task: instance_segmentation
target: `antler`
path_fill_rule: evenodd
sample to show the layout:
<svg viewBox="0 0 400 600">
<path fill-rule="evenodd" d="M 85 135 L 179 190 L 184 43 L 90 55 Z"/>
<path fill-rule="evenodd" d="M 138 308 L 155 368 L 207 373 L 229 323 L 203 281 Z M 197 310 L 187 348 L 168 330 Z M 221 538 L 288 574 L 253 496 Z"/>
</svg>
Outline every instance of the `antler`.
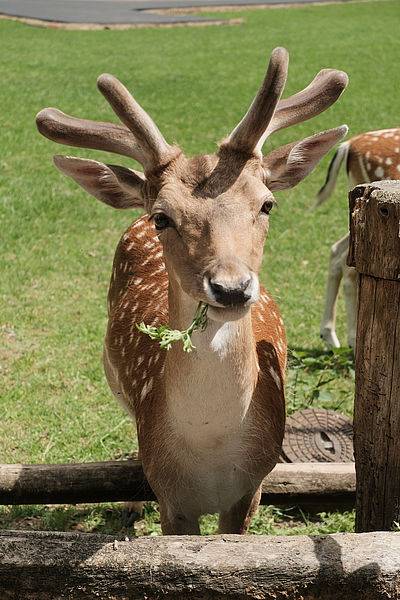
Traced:
<svg viewBox="0 0 400 600">
<path fill-rule="evenodd" d="M 286 80 L 288 60 L 287 51 L 282 48 L 276 48 L 272 53 L 266 77 L 247 113 L 222 146 L 251 153 L 259 153 L 267 137 L 276 131 L 309 119 L 319 114 L 325 110 L 337 100 L 347 85 L 348 79 L 346 73 L 332 69 L 322 69 L 306 88 L 286 99 L 280 99 Z"/>
<path fill-rule="evenodd" d="M 97 81 L 98 88 L 110 104 L 114 111 L 124 124 L 130 129 L 142 151 L 144 159 L 148 167 L 141 161 L 146 170 L 150 170 L 156 166 L 162 165 L 170 161 L 173 151 L 173 147 L 168 144 L 151 118 L 134 99 L 130 93 L 120 81 L 111 75 L 107 74 L 102 74 Z"/>
<path fill-rule="evenodd" d="M 143 165 L 145 172 L 150 172 L 168 163 L 180 150 L 168 144 L 150 117 L 133 98 L 126 88 L 114 76 L 104 74 L 99 77 L 98 82 L 99 89 L 109 102 L 115 112 L 127 126 L 76 118 L 65 114 L 54 108 L 45 108 L 37 114 L 36 121 L 39 132 L 49 139 L 66 145 L 103 150 L 131 157 L 138 161 Z"/>
<path fill-rule="evenodd" d="M 76 118 L 68 115 L 55 108 L 45 108 L 36 115 L 36 123 L 40 133 L 51 140 L 65 145 L 103 150 L 130 157 L 139 160 L 140 153 L 135 138 L 127 128 L 123 126 L 107 122 L 99 122 L 83 119 Z"/>
<path fill-rule="evenodd" d="M 257 145 L 257 149 L 260 150 L 268 136 L 279 130 L 307 120 L 321 113 L 331 106 L 340 96 L 348 84 L 348 77 L 346 73 L 342 71 L 331 69 L 322 69 L 315 77 L 309 85 L 301 91 L 287 98 L 279 101 L 272 119 L 268 127 L 260 139 Z"/>
<path fill-rule="evenodd" d="M 242 151 L 250 154 L 254 151 L 261 137 L 267 128 L 272 118 L 277 104 L 283 91 L 286 81 L 288 66 L 288 52 L 283 48 L 278 47 L 273 50 L 269 63 L 266 75 L 262 84 L 249 109 L 243 118 L 230 135 L 228 139 L 224 142 L 223 146 L 229 148 Z"/>
</svg>

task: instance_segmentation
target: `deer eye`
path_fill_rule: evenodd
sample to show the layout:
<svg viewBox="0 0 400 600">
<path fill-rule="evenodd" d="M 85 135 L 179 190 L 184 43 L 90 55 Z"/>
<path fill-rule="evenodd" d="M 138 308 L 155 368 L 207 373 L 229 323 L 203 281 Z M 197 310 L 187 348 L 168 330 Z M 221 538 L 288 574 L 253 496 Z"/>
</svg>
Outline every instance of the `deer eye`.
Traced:
<svg viewBox="0 0 400 600">
<path fill-rule="evenodd" d="M 174 224 L 171 220 L 166 214 L 162 213 L 156 213 L 153 218 L 154 220 L 155 228 L 159 231 L 163 230 Z"/>
<path fill-rule="evenodd" d="M 263 204 L 260 212 L 265 214 L 269 214 L 274 205 L 274 201 L 272 200 L 266 200 Z"/>
</svg>

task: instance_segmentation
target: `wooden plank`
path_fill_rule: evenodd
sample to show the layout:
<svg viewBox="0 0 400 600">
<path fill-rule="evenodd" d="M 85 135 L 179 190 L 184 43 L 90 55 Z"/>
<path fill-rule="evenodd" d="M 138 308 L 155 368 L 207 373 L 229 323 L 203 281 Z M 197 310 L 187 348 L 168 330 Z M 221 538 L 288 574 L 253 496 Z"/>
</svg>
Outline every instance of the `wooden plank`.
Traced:
<svg viewBox="0 0 400 600">
<path fill-rule="evenodd" d="M 0 504 L 57 504 L 114 501 L 142 501 L 151 500 L 155 498 L 146 480 L 139 460 L 90 463 L 43 465 L 0 465 Z M 314 503 L 336 498 L 341 495 L 351 502 L 354 498 L 355 488 L 355 472 L 353 463 L 295 463 L 291 464 L 278 464 L 264 481 L 262 502 L 271 504 L 296 503 L 296 498 L 314 499 Z"/>
<path fill-rule="evenodd" d="M 263 492 L 260 503 L 282 506 L 298 506 L 309 512 L 317 512 L 331 510 L 349 510 L 354 507 L 355 499 L 355 490 L 356 484 L 354 463 L 283 463 L 277 465 L 263 482 Z"/>
<path fill-rule="evenodd" d="M 350 259 L 359 273 L 359 299 L 356 356 L 356 384 L 354 426 L 354 443 L 357 477 L 356 510 L 356 531 L 391 530 L 394 523 L 400 521 L 400 239 L 399 234 L 400 212 L 400 182 L 390 182 L 375 183 L 357 188 L 349 195 L 352 219 Z"/>
<path fill-rule="evenodd" d="M 42 532 L 0 532 L 0 596 L 2 600 L 79 600 L 103 599 L 112 600 L 159 600 L 163 598 L 201 600 L 280 600 L 376 600 L 400 597 L 400 536 L 395 533 L 344 534 L 317 537 L 307 536 L 283 537 L 261 536 L 174 536 L 138 538 L 131 541 L 116 541 L 113 537 L 90 534 Z"/>
</svg>

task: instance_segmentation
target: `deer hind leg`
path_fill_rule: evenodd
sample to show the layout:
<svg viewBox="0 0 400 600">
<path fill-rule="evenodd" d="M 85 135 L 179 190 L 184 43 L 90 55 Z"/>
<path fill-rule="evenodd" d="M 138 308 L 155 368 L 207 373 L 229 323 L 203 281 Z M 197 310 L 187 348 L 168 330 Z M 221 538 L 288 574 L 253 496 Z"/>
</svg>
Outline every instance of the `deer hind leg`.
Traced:
<svg viewBox="0 0 400 600">
<path fill-rule="evenodd" d="M 242 534 L 246 533 L 250 524 L 251 520 L 258 508 L 261 496 L 261 485 L 255 493 L 251 493 L 243 497 L 228 511 L 220 514 L 219 523 L 219 533 L 236 534 Z"/>
<path fill-rule="evenodd" d="M 341 347 L 335 331 L 336 317 L 336 307 L 339 288 L 343 273 L 343 253 L 348 251 L 348 235 L 341 239 L 332 246 L 331 251 L 326 288 L 325 307 L 320 327 L 320 336 L 330 347 Z"/>
<path fill-rule="evenodd" d="M 357 319 L 358 291 L 358 277 L 357 272 L 353 267 L 349 267 L 344 263 L 343 274 L 343 288 L 345 300 L 347 319 L 347 333 L 348 345 L 353 349 L 355 349 L 356 341 Z M 344 259 L 345 261 L 348 255 Z"/>
</svg>

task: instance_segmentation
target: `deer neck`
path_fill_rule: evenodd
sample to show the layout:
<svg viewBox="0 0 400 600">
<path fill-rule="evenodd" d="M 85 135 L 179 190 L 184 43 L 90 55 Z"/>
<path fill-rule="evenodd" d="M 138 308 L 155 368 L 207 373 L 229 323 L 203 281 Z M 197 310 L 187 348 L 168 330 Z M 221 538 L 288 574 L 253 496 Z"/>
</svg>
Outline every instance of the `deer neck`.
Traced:
<svg viewBox="0 0 400 600">
<path fill-rule="evenodd" d="M 174 344 L 167 354 L 165 368 L 166 398 L 169 416 L 173 425 L 187 441 L 201 447 L 214 446 L 222 443 L 223 439 L 239 431 L 248 411 L 257 381 L 258 365 L 254 335 L 252 331 L 250 310 L 241 320 L 222 323 L 208 319 L 206 330 L 193 332 L 192 339 L 196 349 L 189 353 L 183 352 L 181 344 Z M 198 304 L 184 292 L 176 280 L 170 276 L 169 295 L 169 315 L 171 328 L 184 329 L 190 325 Z"/>
</svg>

